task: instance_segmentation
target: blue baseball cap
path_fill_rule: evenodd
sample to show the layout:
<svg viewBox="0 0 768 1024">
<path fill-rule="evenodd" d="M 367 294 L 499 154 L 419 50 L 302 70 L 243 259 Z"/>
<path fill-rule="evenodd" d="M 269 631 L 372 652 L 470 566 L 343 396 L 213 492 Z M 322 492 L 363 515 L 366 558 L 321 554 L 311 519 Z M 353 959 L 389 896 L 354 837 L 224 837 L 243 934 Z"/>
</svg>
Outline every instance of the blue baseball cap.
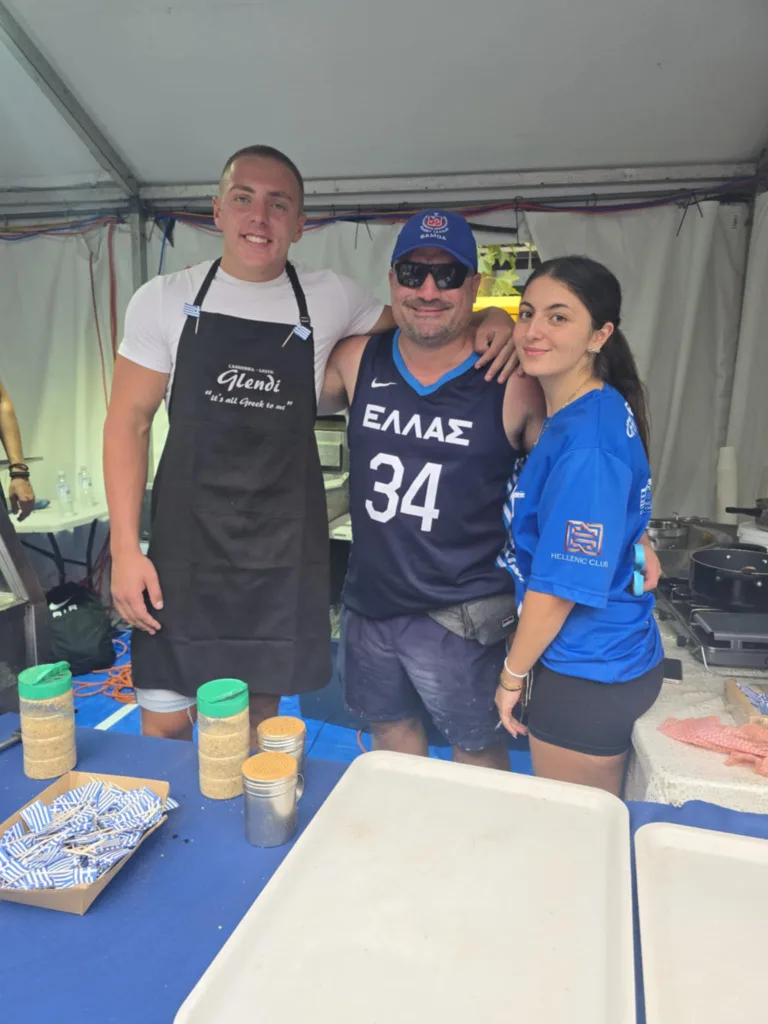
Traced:
<svg viewBox="0 0 768 1024">
<path fill-rule="evenodd" d="M 431 210 L 413 215 L 403 226 L 397 238 L 392 256 L 392 265 L 413 250 L 424 247 L 434 247 L 442 249 L 474 271 L 478 270 L 477 245 L 471 229 L 464 217 L 457 213 L 440 210 Z"/>
</svg>

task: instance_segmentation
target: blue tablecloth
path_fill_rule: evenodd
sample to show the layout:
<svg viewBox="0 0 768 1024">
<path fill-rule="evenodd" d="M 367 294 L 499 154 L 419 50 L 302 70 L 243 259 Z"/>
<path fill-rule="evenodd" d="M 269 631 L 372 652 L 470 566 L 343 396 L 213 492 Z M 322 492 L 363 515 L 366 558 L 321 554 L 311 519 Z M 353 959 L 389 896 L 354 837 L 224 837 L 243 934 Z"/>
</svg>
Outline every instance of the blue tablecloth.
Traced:
<svg viewBox="0 0 768 1024">
<path fill-rule="evenodd" d="M 78 769 L 167 780 L 181 805 L 147 841 L 83 917 L 0 902 L 0 990 L 3 1019 L 93 1024 L 170 1024 L 179 1007 L 291 847 L 259 851 L 243 838 L 241 801 L 212 802 L 199 796 L 196 748 L 191 744 L 78 728 Z M 650 804 L 629 804 L 633 832 L 651 821 L 666 821 L 768 838 L 768 816 L 742 814 L 699 802 L 680 808 Z M 13 813 L 47 785 L 24 777 L 20 745 L 0 753 L 0 822 Z M 300 805 L 300 829 L 304 828 L 344 772 L 346 765 L 309 759 L 307 769 L 307 787 Z M 18 727 L 17 716 L 0 716 L 0 741 Z"/>
<path fill-rule="evenodd" d="M 291 848 L 255 849 L 243 837 L 242 800 L 214 801 L 203 798 L 198 789 L 196 748 L 193 744 L 87 729 L 77 729 L 78 770 L 169 780 L 172 794 L 181 804 L 147 841 L 82 917 L 0 901 L 0 1019 L 70 1024 L 171 1024 L 179 1007 Z M 0 822 L 47 786 L 23 776 L 21 745 L 0 753 Z M 300 803 L 300 830 L 304 828 L 347 767 L 312 759 L 307 764 L 305 792 Z M 17 716 L 0 716 L 0 741 L 18 727 Z"/>
</svg>

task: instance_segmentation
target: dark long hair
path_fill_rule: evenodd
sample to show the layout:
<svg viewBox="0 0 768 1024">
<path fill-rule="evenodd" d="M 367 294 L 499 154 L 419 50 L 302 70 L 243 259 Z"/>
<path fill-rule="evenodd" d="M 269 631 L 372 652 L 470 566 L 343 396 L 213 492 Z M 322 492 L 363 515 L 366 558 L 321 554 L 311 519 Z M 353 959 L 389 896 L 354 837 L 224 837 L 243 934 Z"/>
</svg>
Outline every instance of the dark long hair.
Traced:
<svg viewBox="0 0 768 1024">
<path fill-rule="evenodd" d="M 529 277 L 527 285 L 538 278 L 548 276 L 560 282 L 579 298 L 589 312 L 594 330 L 600 329 L 607 323 L 614 324 L 614 331 L 593 361 L 595 375 L 616 389 L 624 398 L 632 410 L 644 448 L 648 454 L 650 441 L 650 428 L 645 387 L 640 379 L 632 352 L 620 327 L 622 294 L 620 283 L 613 273 L 603 265 L 585 256 L 562 256 L 543 262 Z"/>
</svg>

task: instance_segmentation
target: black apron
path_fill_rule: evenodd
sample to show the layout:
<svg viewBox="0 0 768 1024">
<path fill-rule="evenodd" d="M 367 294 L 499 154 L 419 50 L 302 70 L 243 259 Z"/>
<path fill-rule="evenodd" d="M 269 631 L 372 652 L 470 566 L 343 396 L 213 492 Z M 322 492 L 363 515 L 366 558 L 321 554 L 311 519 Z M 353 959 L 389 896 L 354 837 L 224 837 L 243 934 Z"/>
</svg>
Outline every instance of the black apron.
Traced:
<svg viewBox="0 0 768 1024">
<path fill-rule="evenodd" d="M 316 409 L 313 338 L 305 297 L 292 264 L 285 265 L 298 305 L 298 324 L 279 324 L 199 311 L 220 263 L 216 260 L 188 312 L 179 343 L 169 410 L 170 428 L 153 489 L 149 555 L 158 573 L 165 606 L 159 611 L 147 606 L 163 628 L 153 636 L 135 629 L 132 644 L 133 684 L 140 688 L 164 688 L 192 697 L 202 683 L 221 676 L 243 679 L 254 693 L 281 695 L 310 691 L 324 686 L 330 678 L 329 547 L 325 491 L 314 432 Z"/>
</svg>

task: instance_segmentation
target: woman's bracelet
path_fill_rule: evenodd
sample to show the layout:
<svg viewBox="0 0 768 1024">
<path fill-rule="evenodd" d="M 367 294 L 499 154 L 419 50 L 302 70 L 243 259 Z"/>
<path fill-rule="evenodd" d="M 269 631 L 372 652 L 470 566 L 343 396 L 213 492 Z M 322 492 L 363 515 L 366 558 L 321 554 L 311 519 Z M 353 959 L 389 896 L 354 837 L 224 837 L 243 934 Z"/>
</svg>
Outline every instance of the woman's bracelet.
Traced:
<svg viewBox="0 0 768 1024">
<path fill-rule="evenodd" d="M 503 667 L 507 674 L 517 679 L 523 680 L 527 679 L 529 673 L 520 674 L 516 673 L 509 669 L 507 662 L 508 661 L 508 657 L 504 660 L 504 665 Z"/>
<path fill-rule="evenodd" d="M 505 690 L 509 692 L 519 692 L 523 690 L 524 685 L 528 679 L 530 673 L 520 674 L 516 673 L 509 669 L 506 657 L 503 666 L 503 672 L 505 672 L 512 678 L 520 681 L 518 685 L 512 686 L 506 685 L 502 676 L 499 681 L 499 685 Z"/>
<path fill-rule="evenodd" d="M 499 679 L 499 684 L 501 688 L 508 692 L 512 692 L 516 693 L 521 692 L 523 688 L 523 684 L 521 682 L 519 685 L 511 686 L 506 685 L 502 678 Z"/>
</svg>

